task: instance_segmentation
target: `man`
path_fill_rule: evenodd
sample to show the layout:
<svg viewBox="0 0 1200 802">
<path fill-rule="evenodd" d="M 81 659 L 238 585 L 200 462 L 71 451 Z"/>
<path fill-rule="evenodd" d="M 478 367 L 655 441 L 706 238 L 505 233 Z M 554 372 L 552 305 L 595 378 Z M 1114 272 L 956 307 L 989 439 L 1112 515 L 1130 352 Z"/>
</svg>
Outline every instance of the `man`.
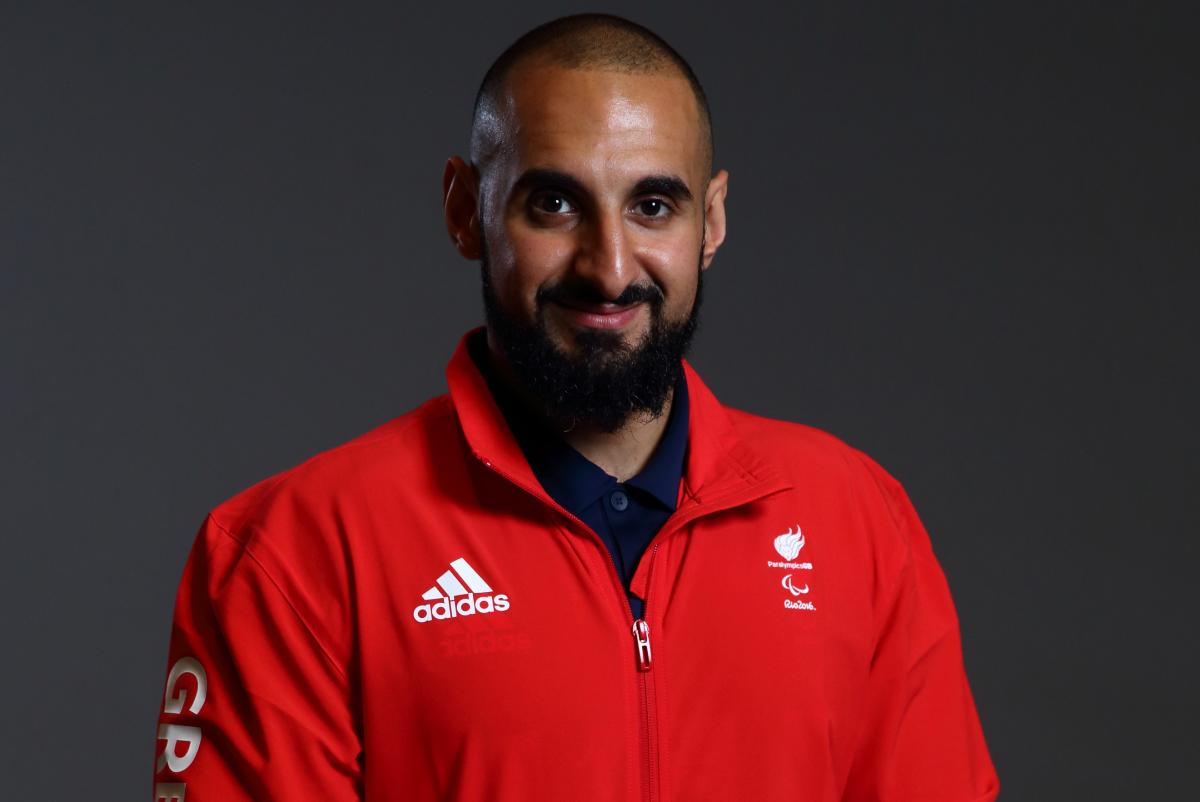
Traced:
<svg viewBox="0 0 1200 802">
<path fill-rule="evenodd" d="M 581 15 L 553 21 L 520 38 L 490 69 L 477 99 L 469 160 L 450 158 L 443 184 L 447 229 L 461 255 L 481 261 L 487 325 L 464 335 L 447 368 L 449 393 L 234 496 L 208 515 L 189 558 L 177 601 L 155 772 L 158 800 L 912 800 L 951 802 L 995 799 L 998 787 L 963 669 L 956 612 L 927 536 L 901 486 L 866 455 L 815 429 L 723 407 L 684 358 L 697 322 L 702 276 L 725 237 L 726 171 L 712 173 L 711 127 L 704 94 L 686 62 L 651 32 L 613 16 Z"/>
</svg>

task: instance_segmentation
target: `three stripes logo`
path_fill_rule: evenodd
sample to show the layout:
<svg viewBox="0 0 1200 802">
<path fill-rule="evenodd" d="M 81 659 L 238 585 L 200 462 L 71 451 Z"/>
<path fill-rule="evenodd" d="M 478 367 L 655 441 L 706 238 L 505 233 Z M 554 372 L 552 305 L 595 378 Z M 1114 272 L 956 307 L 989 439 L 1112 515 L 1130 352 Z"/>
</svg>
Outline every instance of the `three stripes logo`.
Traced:
<svg viewBox="0 0 1200 802">
<path fill-rule="evenodd" d="M 438 577 L 435 584 L 422 594 L 422 598 L 430 602 L 414 607 L 413 618 L 420 623 L 436 620 L 443 620 L 464 616 L 507 611 L 511 605 L 506 594 L 493 594 L 493 590 L 465 559 L 461 557 L 452 561 L 448 570 Z"/>
</svg>

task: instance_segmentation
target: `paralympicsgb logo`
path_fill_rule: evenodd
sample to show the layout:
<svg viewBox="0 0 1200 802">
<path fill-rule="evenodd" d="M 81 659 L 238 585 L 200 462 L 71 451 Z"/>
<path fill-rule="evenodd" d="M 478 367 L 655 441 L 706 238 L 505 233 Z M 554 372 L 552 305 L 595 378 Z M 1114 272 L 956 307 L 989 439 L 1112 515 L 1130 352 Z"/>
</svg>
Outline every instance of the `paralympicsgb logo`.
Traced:
<svg viewBox="0 0 1200 802">
<path fill-rule="evenodd" d="M 773 538 L 773 545 L 776 552 L 782 557 L 784 561 L 767 560 L 768 568 L 778 568 L 793 571 L 812 571 L 813 565 L 811 561 L 796 562 L 807 542 L 800 526 L 796 525 Z M 795 597 L 807 596 L 810 592 L 809 582 L 797 583 L 794 573 L 788 573 L 781 578 L 780 585 L 790 596 L 783 599 L 783 605 L 786 609 L 804 611 L 815 611 L 815 605 L 807 599 Z"/>
</svg>

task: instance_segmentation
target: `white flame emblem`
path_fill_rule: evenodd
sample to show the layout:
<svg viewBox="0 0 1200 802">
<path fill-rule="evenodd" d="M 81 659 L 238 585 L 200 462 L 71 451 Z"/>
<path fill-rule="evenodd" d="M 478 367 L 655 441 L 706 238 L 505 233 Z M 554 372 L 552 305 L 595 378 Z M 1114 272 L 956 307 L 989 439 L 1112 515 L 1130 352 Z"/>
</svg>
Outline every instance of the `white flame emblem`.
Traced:
<svg viewBox="0 0 1200 802">
<path fill-rule="evenodd" d="M 798 524 L 794 533 L 790 527 L 786 533 L 778 535 L 774 540 L 774 546 L 777 551 L 785 560 L 790 561 L 795 559 L 805 544 L 805 539 Z"/>
</svg>

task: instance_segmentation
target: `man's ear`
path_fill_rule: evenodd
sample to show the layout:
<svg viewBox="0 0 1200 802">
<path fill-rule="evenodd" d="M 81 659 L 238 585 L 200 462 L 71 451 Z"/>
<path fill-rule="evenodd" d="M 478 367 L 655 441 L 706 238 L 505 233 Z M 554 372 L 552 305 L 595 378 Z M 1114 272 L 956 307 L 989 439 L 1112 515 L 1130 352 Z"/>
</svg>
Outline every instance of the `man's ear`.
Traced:
<svg viewBox="0 0 1200 802">
<path fill-rule="evenodd" d="M 476 173 L 473 167 L 458 156 L 452 156 L 446 163 L 443 175 L 443 202 L 445 223 L 452 242 L 461 255 L 470 260 L 480 260 L 479 187 Z"/>
<path fill-rule="evenodd" d="M 704 245 L 702 255 L 702 269 L 707 269 L 711 263 L 717 250 L 725 238 L 726 230 L 725 200 L 728 186 L 728 172 L 721 169 L 709 182 L 705 196 L 704 223 Z"/>
</svg>

